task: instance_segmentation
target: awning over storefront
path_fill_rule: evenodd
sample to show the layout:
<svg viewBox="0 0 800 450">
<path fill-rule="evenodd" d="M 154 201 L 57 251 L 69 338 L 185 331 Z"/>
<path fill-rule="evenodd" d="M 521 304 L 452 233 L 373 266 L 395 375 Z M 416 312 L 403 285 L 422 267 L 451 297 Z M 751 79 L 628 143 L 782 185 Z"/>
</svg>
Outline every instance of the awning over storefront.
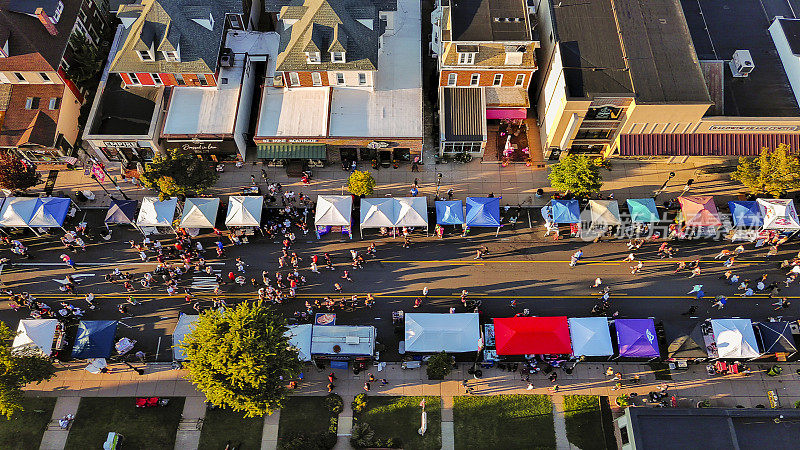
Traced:
<svg viewBox="0 0 800 450">
<path fill-rule="evenodd" d="M 182 314 L 179 318 L 172 336 L 173 359 L 176 361 L 182 361 L 186 360 L 186 354 L 183 349 L 180 348 L 180 345 L 186 335 L 190 333 L 194 328 L 199 317 L 199 315 L 192 315 Z"/>
<path fill-rule="evenodd" d="M 109 224 L 131 224 L 135 223 L 137 204 L 137 200 L 119 200 L 113 199 L 112 203 L 107 212 L 104 223 Z"/>
<path fill-rule="evenodd" d="M 71 204 L 71 198 L 48 197 L 37 199 L 35 211 L 28 225 L 34 227 L 50 228 L 62 226 L 65 220 Z"/>
<path fill-rule="evenodd" d="M 7 197 L 0 210 L 0 226 L 7 227 L 27 227 L 36 209 L 38 198 L 22 197 Z"/>
<path fill-rule="evenodd" d="M 563 316 L 556 317 L 522 317 L 494 318 L 496 351 L 498 355 L 554 354 L 568 354 L 572 353 L 567 317 Z"/>
<path fill-rule="evenodd" d="M 671 322 L 663 322 L 663 326 L 667 345 L 667 358 L 683 359 L 704 358 L 708 357 L 702 331 L 702 322 L 694 321 L 689 321 Z"/>
<path fill-rule="evenodd" d="M 77 334 L 72 351 L 72 357 L 77 359 L 96 358 L 108 358 L 111 354 L 111 350 L 114 346 L 114 341 L 117 325 L 117 321 L 112 321 L 81 321 L 78 326 Z"/>
<path fill-rule="evenodd" d="M 352 196 L 318 195 L 317 200 L 315 216 L 315 226 L 351 226 Z"/>
<path fill-rule="evenodd" d="M 658 222 L 660 219 L 658 211 L 655 202 L 654 198 L 645 198 L 643 199 L 629 199 L 626 201 L 632 222 L 645 223 L 651 223 Z"/>
<path fill-rule="evenodd" d="M 722 225 L 718 212 L 712 196 L 682 196 L 677 198 L 680 203 L 685 225 L 690 226 L 718 226 Z"/>
<path fill-rule="evenodd" d="M 577 200 L 557 200 L 555 199 L 550 201 L 552 220 L 555 223 L 563 223 L 565 224 L 580 223 L 580 215 L 579 204 Z"/>
<path fill-rule="evenodd" d="M 458 200 L 435 201 L 437 224 L 446 225 L 459 225 L 464 223 L 464 213 L 462 201 Z"/>
<path fill-rule="evenodd" d="M 253 227 L 260 227 L 263 204 L 263 196 L 231 196 L 229 199 L 228 209 L 225 221 L 226 226 Z"/>
<path fill-rule="evenodd" d="M 777 322 L 757 322 L 756 327 L 764 353 L 792 353 L 797 352 L 796 344 L 793 336 L 791 332 L 790 323 L 782 320 Z"/>
<path fill-rule="evenodd" d="M 477 87 L 440 87 L 440 106 L 443 111 L 440 121 L 441 133 L 444 141 L 455 142 L 481 142 L 485 140 L 487 135 L 486 116 L 487 118 L 485 97 L 482 88 Z"/>
<path fill-rule="evenodd" d="M 584 318 L 569 318 L 568 321 L 573 354 L 576 356 L 610 356 L 614 354 L 608 320 L 606 317 L 586 317 Z"/>
<path fill-rule="evenodd" d="M 639 358 L 654 358 L 660 356 L 654 323 L 652 319 L 616 319 L 614 323 L 616 331 L 620 357 Z"/>
<path fill-rule="evenodd" d="M 216 224 L 216 220 L 219 208 L 220 202 L 219 198 L 187 198 L 185 202 L 181 222 L 179 227 L 186 228 L 214 228 Z"/>
<path fill-rule="evenodd" d="M 301 324 L 299 325 L 290 325 L 284 335 L 288 337 L 290 345 L 296 348 L 298 352 L 298 359 L 305 362 L 311 360 L 312 324 Z"/>
<path fill-rule="evenodd" d="M 795 151 L 800 148 L 800 135 L 794 134 L 737 133 L 697 133 L 693 134 L 620 134 L 620 144 L 619 148 L 620 156 L 641 156 L 650 155 L 673 156 L 758 156 L 763 148 L 775 148 L 782 143 L 786 144 Z"/>
<path fill-rule="evenodd" d="M 405 352 L 417 352 L 430 353 L 442 351 L 456 353 L 477 351 L 479 347 L 480 331 L 478 313 L 439 314 L 435 313 L 405 313 Z"/>
<path fill-rule="evenodd" d="M 758 346 L 753 329 L 752 322 L 748 319 L 712 319 L 710 321 L 715 339 L 718 357 L 725 359 L 730 359 L 753 358 L 759 356 Z"/>
<path fill-rule="evenodd" d="M 468 226 L 483 227 L 500 227 L 500 215 L 499 211 L 500 199 L 492 197 L 467 197 L 466 202 L 466 215 L 465 222 Z"/>
<path fill-rule="evenodd" d="M 395 223 L 396 227 L 428 227 L 427 201 L 425 197 L 400 197 L 395 199 L 396 203 L 395 208 L 397 216 Z"/>
<path fill-rule="evenodd" d="M 761 227 L 763 224 L 763 218 L 757 202 L 755 201 L 729 201 L 728 204 L 734 226 L 739 227 Z"/>
<path fill-rule="evenodd" d="M 160 202 L 157 197 L 143 197 L 142 204 L 137 221 L 137 225 L 149 227 L 171 227 L 174 217 L 177 204 L 177 198 L 171 198 Z"/>
<path fill-rule="evenodd" d="M 326 144 L 307 144 L 285 143 L 263 143 L 257 145 L 257 157 L 263 159 L 326 159 Z"/>
<path fill-rule="evenodd" d="M 621 223 L 619 211 L 619 203 L 615 200 L 590 200 L 588 207 L 590 213 L 591 225 L 610 226 L 620 225 Z"/>
<path fill-rule="evenodd" d="M 486 119 L 525 119 L 527 116 L 527 109 L 523 108 L 486 108 Z"/>
<path fill-rule="evenodd" d="M 25 354 L 32 350 L 39 351 L 45 356 L 50 356 L 52 352 L 53 341 L 58 323 L 58 319 L 22 319 L 19 324 L 17 334 L 12 343 L 12 352 Z"/>
<path fill-rule="evenodd" d="M 800 224 L 795 207 L 791 199 L 757 199 L 758 204 L 764 221 L 763 229 L 788 230 L 795 230 L 800 229 Z"/>
</svg>

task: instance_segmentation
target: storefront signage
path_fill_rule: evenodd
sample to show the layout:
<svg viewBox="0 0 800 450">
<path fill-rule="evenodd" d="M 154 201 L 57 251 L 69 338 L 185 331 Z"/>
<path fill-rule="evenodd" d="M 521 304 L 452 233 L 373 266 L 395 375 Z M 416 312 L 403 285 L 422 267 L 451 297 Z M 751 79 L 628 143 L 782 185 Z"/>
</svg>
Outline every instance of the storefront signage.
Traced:
<svg viewBox="0 0 800 450">
<path fill-rule="evenodd" d="M 104 141 L 104 146 L 108 147 L 123 148 L 137 148 L 138 146 L 136 142 L 120 141 Z"/>
<path fill-rule="evenodd" d="M 265 142 L 270 143 L 317 143 L 320 141 L 317 139 L 295 139 L 288 138 L 284 139 L 265 139 Z"/>
<path fill-rule="evenodd" d="M 167 141 L 166 146 L 167 150 L 172 150 L 176 149 L 186 151 L 190 151 L 197 154 L 234 154 L 238 152 L 234 140 L 198 141 Z"/>
<path fill-rule="evenodd" d="M 713 125 L 709 127 L 709 131 L 798 131 L 800 127 L 796 126 L 759 126 L 751 125 L 753 126 L 743 125 Z"/>
<path fill-rule="evenodd" d="M 367 147 L 370 149 L 376 149 L 387 148 L 391 145 L 389 143 L 380 141 L 373 141 L 369 143 L 368 143 Z"/>
</svg>

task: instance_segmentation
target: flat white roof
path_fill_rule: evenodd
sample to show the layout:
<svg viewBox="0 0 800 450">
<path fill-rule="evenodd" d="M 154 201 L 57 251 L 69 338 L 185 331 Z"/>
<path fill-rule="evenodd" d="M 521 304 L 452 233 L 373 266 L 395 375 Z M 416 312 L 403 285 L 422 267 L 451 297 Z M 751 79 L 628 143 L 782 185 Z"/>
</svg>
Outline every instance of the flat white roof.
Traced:
<svg viewBox="0 0 800 450">
<path fill-rule="evenodd" d="M 397 11 L 393 13 L 394 25 L 392 30 L 387 30 L 383 37 L 383 43 L 378 56 L 378 69 L 373 90 L 361 88 L 334 88 L 331 101 L 330 128 L 329 136 L 377 137 L 398 137 L 421 138 L 423 134 L 422 113 L 421 37 L 421 14 L 419 2 L 408 0 L 397 0 Z"/>
<path fill-rule="evenodd" d="M 244 55 L 235 55 L 235 67 L 221 71 L 218 80 L 228 78 L 228 84 L 220 84 L 216 87 L 178 87 L 173 89 L 162 134 L 166 135 L 173 134 L 181 135 L 202 134 L 232 134 L 234 130 L 236 115 L 238 108 L 241 80 L 244 69 Z"/>
<path fill-rule="evenodd" d="M 256 136 L 326 136 L 327 121 L 330 89 L 326 87 L 307 87 L 292 89 L 281 89 L 269 87 L 265 87 L 263 92 L 259 119 Z"/>
</svg>

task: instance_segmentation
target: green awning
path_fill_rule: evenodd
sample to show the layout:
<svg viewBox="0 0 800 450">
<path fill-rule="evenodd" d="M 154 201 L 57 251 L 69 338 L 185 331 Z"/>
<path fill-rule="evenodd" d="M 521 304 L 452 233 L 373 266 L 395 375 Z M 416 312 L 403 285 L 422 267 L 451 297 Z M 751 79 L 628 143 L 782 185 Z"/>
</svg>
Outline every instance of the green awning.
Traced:
<svg viewBox="0 0 800 450">
<path fill-rule="evenodd" d="M 274 143 L 272 144 L 258 144 L 257 149 L 257 157 L 263 159 L 326 159 L 326 144 L 305 144 L 283 143 Z"/>
</svg>

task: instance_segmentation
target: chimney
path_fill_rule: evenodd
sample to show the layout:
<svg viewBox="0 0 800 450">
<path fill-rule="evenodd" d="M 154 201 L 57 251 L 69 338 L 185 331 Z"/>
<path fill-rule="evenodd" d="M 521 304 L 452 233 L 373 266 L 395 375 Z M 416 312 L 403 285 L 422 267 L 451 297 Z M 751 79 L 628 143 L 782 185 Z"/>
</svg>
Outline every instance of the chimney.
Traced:
<svg viewBox="0 0 800 450">
<path fill-rule="evenodd" d="M 43 8 L 39 7 L 34 11 L 36 16 L 44 26 L 47 31 L 52 35 L 55 36 L 58 34 L 58 30 L 56 29 L 55 25 L 48 15 L 44 12 Z"/>
</svg>

